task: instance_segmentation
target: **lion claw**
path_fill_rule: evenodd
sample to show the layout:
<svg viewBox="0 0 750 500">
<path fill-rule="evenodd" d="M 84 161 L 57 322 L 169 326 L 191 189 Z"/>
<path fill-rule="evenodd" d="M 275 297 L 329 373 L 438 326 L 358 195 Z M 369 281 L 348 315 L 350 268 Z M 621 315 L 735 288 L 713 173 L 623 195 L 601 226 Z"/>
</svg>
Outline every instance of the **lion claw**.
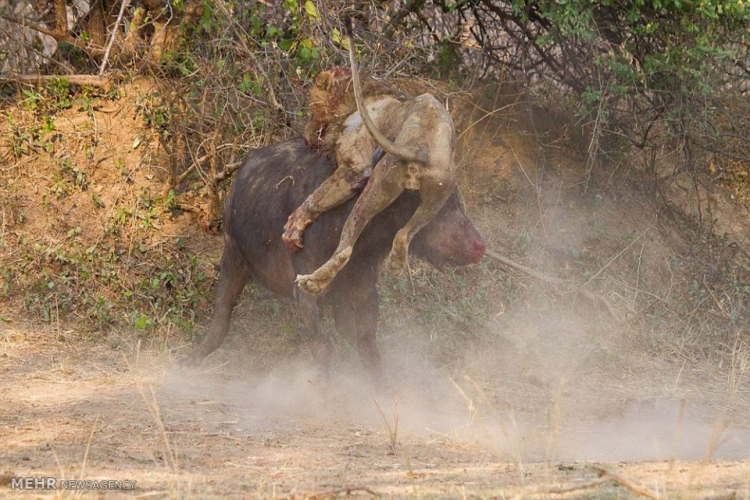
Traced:
<svg viewBox="0 0 750 500">
<path fill-rule="evenodd" d="M 313 218 L 301 209 L 296 209 L 289 217 L 284 227 L 284 232 L 282 235 L 282 239 L 291 252 L 298 252 L 304 247 L 303 238 L 304 230 L 313 222 Z"/>
<path fill-rule="evenodd" d="M 407 259 L 403 257 L 397 257 L 394 253 L 390 253 L 386 261 L 386 268 L 393 274 L 397 276 L 402 276 L 407 268 Z"/>
<path fill-rule="evenodd" d="M 284 232 L 282 236 L 282 240 L 286 245 L 291 252 L 295 253 L 301 250 L 304 246 L 302 239 L 302 231 L 291 230 L 291 228 Z"/>
<path fill-rule="evenodd" d="M 298 275 L 295 282 L 301 290 L 314 295 L 319 295 L 323 290 L 327 284 L 322 285 L 315 279 L 314 275 Z"/>
</svg>

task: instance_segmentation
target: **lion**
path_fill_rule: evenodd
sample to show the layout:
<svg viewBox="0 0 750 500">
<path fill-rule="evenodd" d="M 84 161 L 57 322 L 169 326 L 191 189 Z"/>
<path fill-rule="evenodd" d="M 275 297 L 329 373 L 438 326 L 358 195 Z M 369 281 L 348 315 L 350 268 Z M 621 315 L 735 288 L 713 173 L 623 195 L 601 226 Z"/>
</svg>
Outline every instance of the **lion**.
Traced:
<svg viewBox="0 0 750 500">
<path fill-rule="evenodd" d="M 455 186 L 456 170 L 454 155 L 456 136 L 453 120 L 444 105 L 429 93 L 402 101 L 380 92 L 373 86 L 368 86 L 366 99 L 356 65 L 351 22 L 347 21 L 351 80 L 357 112 L 350 115 L 339 124 L 318 134 L 319 140 L 329 147 L 334 144 L 337 169 L 290 217 L 285 227 L 284 240 L 296 243 L 306 225 L 310 223 L 310 204 L 331 208 L 353 197 L 363 181 L 369 178 L 344 225 L 338 246 L 331 258 L 310 275 L 298 275 L 296 282 L 302 290 L 315 295 L 320 294 L 348 262 L 357 239 L 368 222 L 390 204 L 406 189 L 420 191 L 421 203 L 407 224 L 397 232 L 386 263 L 393 272 L 400 273 L 406 267 L 409 245 L 413 238 L 439 211 Z M 338 72 L 331 77 L 330 95 L 338 95 L 348 78 L 335 78 L 343 73 Z M 339 123 L 310 120 L 306 136 L 315 130 L 319 123 Z"/>
<path fill-rule="evenodd" d="M 311 114 L 303 136 L 308 146 L 326 156 L 334 156 L 337 168 L 289 217 L 284 227 L 283 240 L 292 252 L 299 251 L 303 246 L 303 235 L 305 228 L 311 224 L 323 213 L 347 201 L 355 196 L 371 173 L 373 164 L 372 156 L 377 146 L 364 128 L 357 112 L 350 68 L 336 67 L 319 74 L 309 94 Z M 365 82 L 363 92 L 366 102 L 371 104 L 372 113 L 376 114 L 385 107 L 397 101 L 395 92 L 379 82 L 368 78 Z"/>
</svg>

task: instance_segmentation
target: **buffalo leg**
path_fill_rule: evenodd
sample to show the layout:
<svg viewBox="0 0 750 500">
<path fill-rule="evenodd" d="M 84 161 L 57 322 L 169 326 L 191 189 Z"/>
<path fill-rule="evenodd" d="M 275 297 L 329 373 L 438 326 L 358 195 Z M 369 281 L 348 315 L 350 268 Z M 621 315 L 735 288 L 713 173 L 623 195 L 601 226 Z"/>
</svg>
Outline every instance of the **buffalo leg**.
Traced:
<svg viewBox="0 0 750 500">
<path fill-rule="evenodd" d="M 310 275 L 298 275 L 296 280 L 300 288 L 309 293 L 317 295 L 322 292 L 346 264 L 351 256 L 355 243 L 369 221 L 392 203 L 403 191 L 401 169 L 386 157 L 384 161 L 380 162 L 375 168 L 369 182 L 356 202 L 343 227 L 339 244 L 332 257 L 324 264 Z"/>
<path fill-rule="evenodd" d="M 232 311 L 240 294 L 249 281 L 251 276 L 249 271 L 237 246 L 233 241 L 227 239 L 221 260 L 219 277 L 213 315 L 210 322 L 208 333 L 201 342 L 188 357 L 181 361 L 181 365 L 196 365 L 220 346 L 225 338 L 229 328 Z"/>
<path fill-rule="evenodd" d="M 379 308 L 378 292 L 375 286 L 365 286 L 354 288 L 358 293 L 338 296 L 332 299 L 334 318 L 336 327 L 339 332 L 356 350 L 362 364 L 376 386 L 383 387 L 387 382 L 384 377 L 381 363 L 381 359 L 376 340 L 376 329 L 378 320 Z"/>
<path fill-rule="evenodd" d="M 398 231 L 394 238 L 392 248 L 387 259 L 387 265 L 390 270 L 397 273 L 401 272 L 406 267 L 409 246 L 413 238 L 423 227 L 429 223 L 440 210 L 452 191 L 453 183 L 444 181 L 437 183 L 428 183 L 423 180 L 421 184 L 420 195 L 422 199 L 421 203 L 406 225 Z"/>
<path fill-rule="evenodd" d="M 317 298 L 308 294 L 299 293 L 297 297 L 298 307 L 310 339 L 310 348 L 313 359 L 320 366 L 325 377 L 328 377 L 333 350 L 333 344 L 330 337 L 322 324 L 321 310 L 317 302 Z"/>
</svg>

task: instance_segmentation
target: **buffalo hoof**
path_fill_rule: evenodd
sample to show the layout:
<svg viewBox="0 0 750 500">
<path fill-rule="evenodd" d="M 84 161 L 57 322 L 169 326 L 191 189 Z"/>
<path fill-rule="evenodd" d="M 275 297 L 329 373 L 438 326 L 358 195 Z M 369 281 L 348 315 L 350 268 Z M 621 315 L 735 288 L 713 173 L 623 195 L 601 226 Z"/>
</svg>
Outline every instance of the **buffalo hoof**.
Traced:
<svg viewBox="0 0 750 500">
<path fill-rule="evenodd" d="M 194 352 L 179 360 L 178 361 L 178 365 L 182 367 L 189 368 L 193 368 L 198 366 L 202 362 L 205 357 L 198 353 Z"/>
</svg>

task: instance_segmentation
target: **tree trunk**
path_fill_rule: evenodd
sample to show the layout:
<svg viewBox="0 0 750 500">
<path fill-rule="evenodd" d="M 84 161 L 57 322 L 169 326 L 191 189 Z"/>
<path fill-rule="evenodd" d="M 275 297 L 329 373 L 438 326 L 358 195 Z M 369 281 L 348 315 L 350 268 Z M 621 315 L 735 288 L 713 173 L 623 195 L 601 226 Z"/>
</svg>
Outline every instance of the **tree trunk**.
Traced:
<svg viewBox="0 0 750 500">
<path fill-rule="evenodd" d="M 58 34 L 62 36 L 67 35 L 68 31 L 67 16 L 67 11 L 65 3 L 65 0 L 54 0 L 55 13 L 55 17 L 56 23 L 55 28 Z"/>
<path fill-rule="evenodd" d="M 104 0 L 95 0 L 92 4 L 85 23 L 85 29 L 91 40 L 94 44 L 100 47 L 104 47 L 107 41 L 107 32 L 105 24 Z"/>
</svg>

